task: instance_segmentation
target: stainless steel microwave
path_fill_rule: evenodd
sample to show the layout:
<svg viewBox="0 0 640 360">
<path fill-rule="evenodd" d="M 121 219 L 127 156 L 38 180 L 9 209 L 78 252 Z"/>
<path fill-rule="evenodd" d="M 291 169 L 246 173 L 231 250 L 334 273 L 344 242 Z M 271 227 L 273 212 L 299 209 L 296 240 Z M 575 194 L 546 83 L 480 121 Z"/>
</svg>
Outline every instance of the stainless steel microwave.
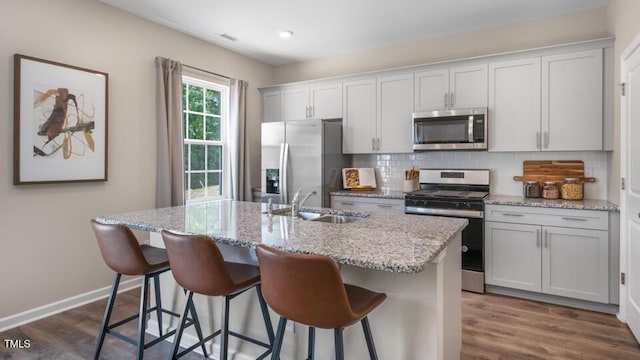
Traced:
<svg viewBox="0 0 640 360">
<path fill-rule="evenodd" d="M 487 108 L 474 108 L 472 109 L 464 109 L 440 111 L 413 113 L 413 151 L 426 150 L 486 150 L 488 147 L 487 134 Z"/>
</svg>

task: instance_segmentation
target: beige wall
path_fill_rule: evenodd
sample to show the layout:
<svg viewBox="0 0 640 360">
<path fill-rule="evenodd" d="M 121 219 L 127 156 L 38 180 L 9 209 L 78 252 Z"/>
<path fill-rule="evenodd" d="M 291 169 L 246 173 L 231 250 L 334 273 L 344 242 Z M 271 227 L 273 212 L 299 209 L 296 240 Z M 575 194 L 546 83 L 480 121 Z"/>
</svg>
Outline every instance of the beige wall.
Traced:
<svg viewBox="0 0 640 360">
<path fill-rule="evenodd" d="M 461 33 L 381 48 L 368 50 L 311 61 L 298 63 L 276 67 L 275 84 L 300 81 L 415 65 L 505 52 L 598 38 L 609 36 L 606 26 L 606 8 L 601 8 L 576 14 L 526 22 L 471 32 Z"/>
<path fill-rule="evenodd" d="M 640 22 L 638 18 L 640 14 L 640 1 L 634 0 L 611 0 L 607 10 L 607 30 L 617 38 L 614 46 L 615 60 L 614 80 L 616 84 L 620 82 L 620 58 L 622 53 L 630 43 L 640 32 Z M 611 181 L 609 183 L 609 195 L 610 201 L 620 204 L 620 99 L 621 93 L 618 85 L 614 89 L 614 147 L 615 151 L 611 153 L 609 162 L 610 166 Z"/>
<path fill-rule="evenodd" d="M 259 184 L 259 126 L 260 98 L 256 88 L 272 83 L 273 68 L 242 56 L 122 12 L 94 0 L 2 0 L 0 15 L 0 134 L 0 232 L 0 273 L 3 277 L 0 299 L 0 318 L 109 285 L 111 281 L 111 274 L 102 262 L 88 220 L 100 214 L 115 213 L 154 207 L 155 198 L 155 127 L 154 116 L 155 90 L 154 57 L 167 56 L 187 64 L 249 81 L 248 110 L 253 147 L 254 184 Z M 13 56 L 14 52 L 103 71 L 109 73 L 109 181 L 104 183 L 12 186 Z"/>
</svg>

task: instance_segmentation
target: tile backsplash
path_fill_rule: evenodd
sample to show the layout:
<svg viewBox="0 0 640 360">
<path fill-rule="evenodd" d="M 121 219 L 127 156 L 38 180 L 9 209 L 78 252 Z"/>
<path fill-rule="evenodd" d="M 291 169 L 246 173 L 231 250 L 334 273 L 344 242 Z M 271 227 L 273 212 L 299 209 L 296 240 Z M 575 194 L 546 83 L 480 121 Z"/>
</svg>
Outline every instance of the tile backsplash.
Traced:
<svg viewBox="0 0 640 360">
<path fill-rule="evenodd" d="M 447 152 L 439 151 L 437 152 L 420 152 L 408 154 L 376 154 L 354 155 L 353 160 L 355 167 L 374 167 L 379 169 L 381 190 L 400 190 L 404 176 L 404 171 L 413 168 L 490 169 L 491 194 L 508 195 L 522 195 L 522 183 L 513 180 L 513 176 L 522 175 L 522 163 L 526 160 L 582 160 L 585 165 L 585 171 L 588 167 L 594 171 L 589 175 L 596 178 L 596 183 L 585 183 L 585 198 L 607 200 L 607 152 L 522 152 L 516 153 L 455 151 Z"/>
</svg>

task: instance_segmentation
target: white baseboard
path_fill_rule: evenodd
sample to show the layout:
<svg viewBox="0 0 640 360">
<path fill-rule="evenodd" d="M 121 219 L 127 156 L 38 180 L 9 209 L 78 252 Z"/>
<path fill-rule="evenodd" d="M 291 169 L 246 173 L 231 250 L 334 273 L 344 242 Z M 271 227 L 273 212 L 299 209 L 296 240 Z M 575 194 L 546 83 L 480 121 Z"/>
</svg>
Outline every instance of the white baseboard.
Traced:
<svg viewBox="0 0 640 360">
<path fill-rule="evenodd" d="M 219 343 L 213 343 L 214 340 L 219 338 L 217 337 L 204 344 L 208 354 L 208 359 L 219 359 L 220 347 Z M 191 334 L 184 332 L 181 339 L 181 348 L 187 348 L 198 342 L 198 338 Z M 251 356 L 245 353 L 238 352 L 234 349 L 228 349 L 229 358 L 235 360 L 255 360 L 255 356 Z M 150 319 L 147 323 L 147 328 L 146 333 L 158 337 L 158 325 L 157 321 Z M 168 326 L 163 326 L 163 332 L 165 333 L 175 329 Z M 198 347 L 192 351 L 202 355 L 203 355 L 202 348 Z M 171 336 L 164 340 L 172 343 L 174 336 Z M 203 334 L 205 338 L 209 334 Z"/>
<path fill-rule="evenodd" d="M 0 332 L 4 331 L 47 317 L 93 302 L 109 296 L 113 286 L 108 286 L 103 288 L 98 289 L 52 303 L 48 304 L 0 319 Z M 119 287 L 119 293 L 133 289 L 142 285 L 139 276 L 125 281 L 121 281 Z"/>
</svg>

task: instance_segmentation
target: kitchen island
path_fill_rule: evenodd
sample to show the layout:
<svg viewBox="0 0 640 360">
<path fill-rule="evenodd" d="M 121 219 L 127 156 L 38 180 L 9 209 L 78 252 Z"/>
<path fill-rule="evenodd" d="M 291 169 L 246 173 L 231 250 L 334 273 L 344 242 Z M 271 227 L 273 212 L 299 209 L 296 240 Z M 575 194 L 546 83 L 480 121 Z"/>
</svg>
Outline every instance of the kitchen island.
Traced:
<svg viewBox="0 0 640 360">
<path fill-rule="evenodd" d="M 163 246 L 159 233 L 163 229 L 183 232 L 209 235 L 219 244 L 228 261 L 257 263 L 253 248 L 261 243 L 290 252 L 331 256 L 339 265 L 345 282 L 387 293 L 388 299 L 369 316 L 380 359 L 459 359 L 461 343 L 460 263 L 460 233 L 467 224 L 467 219 L 374 213 L 350 213 L 329 209 L 311 208 L 302 210 L 321 213 L 336 213 L 357 217 L 358 221 L 342 224 L 333 224 L 292 218 L 284 215 L 266 215 L 266 204 L 222 200 L 177 207 L 150 210 L 99 217 L 101 222 L 125 224 L 133 229 L 151 232 L 151 245 Z M 243 295 L 232 301 L 231 329 L 262 339 L 266 339 L 264 328 L 255 296 Z M 296 324 L 286 333 L 281 359 L 303 358 L 306 353 L 306 327 Z M 201 321 L 205 332 L 220 326 L 221 299 L 200 296 L 195 298 Z M 354 326 L 345 331 L 345 355 L 351 359 L 364 359 L 368 357 L 362 330 Z M 170 276 L 166 275 L 162 282 L 164 304 L 176 309 L 182 307 L 183 295 Z M 319 330 L 316 335 L 317 360 L 333 358 L 333 332 Z M 261 350 L 253 345 L 233 339 L 230 343 L 230 350 L 236 352 L 236 359 L 255 358 Z M 174 328 L 177 321 L 167 318 L 166 325 Z M 195 337 L 185 336 L 182 343 L 195 342 Z M 149 329 L 153 333 L 155 324 L 150 324 Z M 218 353 L 217 342 L 212 353 Z M 272 313 L 273 321 L 277 320 L 277 315 Z"/>
</svg>

